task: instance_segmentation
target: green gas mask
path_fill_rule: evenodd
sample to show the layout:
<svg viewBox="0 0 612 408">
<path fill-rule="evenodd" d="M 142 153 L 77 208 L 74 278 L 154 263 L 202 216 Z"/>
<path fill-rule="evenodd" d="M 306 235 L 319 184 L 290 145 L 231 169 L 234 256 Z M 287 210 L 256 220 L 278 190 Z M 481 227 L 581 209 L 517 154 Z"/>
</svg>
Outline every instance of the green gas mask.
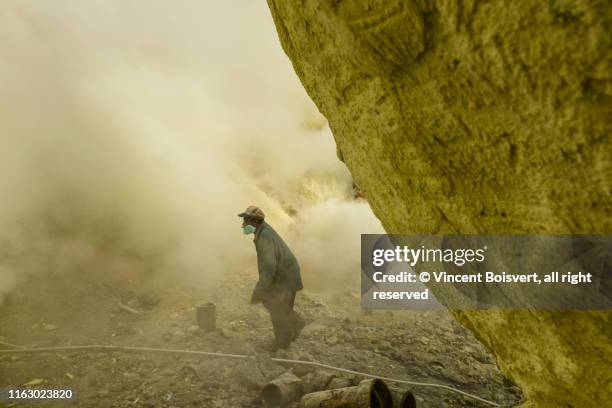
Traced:
<svg viewBox="0 0 612 408">
<path fill-rule="evenodd" d="M 243 233 L 246 235 L 252 234 L 256 231 L 256 227 L 253 226 L 249 224 L 243 227 Z"/>
</svg>

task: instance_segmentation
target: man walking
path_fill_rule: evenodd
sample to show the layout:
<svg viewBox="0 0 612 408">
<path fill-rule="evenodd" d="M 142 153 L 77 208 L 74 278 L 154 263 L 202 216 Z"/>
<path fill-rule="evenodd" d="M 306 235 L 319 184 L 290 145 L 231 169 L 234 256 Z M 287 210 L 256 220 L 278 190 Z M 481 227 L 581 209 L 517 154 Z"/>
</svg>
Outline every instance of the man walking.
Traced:
<svg viewBox="0 0 612 408">
<path fill-rule="evenodd" d="M 254 240 L 257 256 L 259 279 L 250 299 L 252 304 L 261 302 L 270 314 L 275 336 L 275 342 L 270 346 L 270 351 L 275 351 L 279 348 L 286 349 L 299 335 L 305 324 L 304 320 L 293 310 L 296 292 L 303 288 L 300 272 L 300 268 L 296 258 L 283 240 L 273 228 L 264 221 L 265 216 L 262 210 L 254 206 L 249 206 L 243 213 L 237 215 L 243 219 L 242 227 L 245 235 L 254 234 Z"/>
</svg>

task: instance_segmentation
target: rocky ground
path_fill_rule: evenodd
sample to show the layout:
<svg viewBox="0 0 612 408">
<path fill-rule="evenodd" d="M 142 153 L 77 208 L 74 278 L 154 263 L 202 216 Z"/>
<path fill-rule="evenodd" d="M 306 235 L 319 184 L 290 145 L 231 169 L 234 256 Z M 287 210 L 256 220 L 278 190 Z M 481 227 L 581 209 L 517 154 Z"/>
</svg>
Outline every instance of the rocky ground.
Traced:
<svg viewBox="0 0 612 408">
<path fill-rule="evenodd" d="M 0 387 L 16 387 L 34 381 L 33 388 L 68 387 L 76 391 L 77 398 L 71 407 L 261 407 L 260 390 L 264 383 L 291 368 L 272 362 L 270 357 L 310 360 L 393 378 L 450 385 L 504 405 L 515 405 L 520 399 L 520 391 L 500 373 L 491 356 L 471 335 L 445 312 L 365 312 L 360 309 L 358 296 L 352 292 L 329 294 L 305 292 L 298 294 L 296 307 L 309 322 L 299 339 L 288 350 L 269 353 L 260 351 L 259 345 L 271 338 L 271 326 L 264 307 L 249 305 L 250 289 L 255 280 L 252 275 L 233 274 L 220 287 L 207 297 L 201 289 L 167 286 L 163 289 L 141 290 L 111 287 L 72 281 L 69 288 L 63 280 L 37 283 L 45 290 L 22 293 L 0 308 L 0 341 L 39 347 L 86 344 L 104 344 L 212 351 L 258 356 L 248 360 L 149 352 L 83 351 L 30 354 L 0 354 Z M 487 407 L 482 403 L 444 390 L 416 386 L 411 388 L 420 407 Z M 203 300 L 216 302 L 218 330 L 205 333 L 196 326 L 194 305 Z M 296 365 L 292 371 L 299 376 L 308 375 L 312 368 Z M 119 306 L 119 302 L 140 313 L 133 313 Z M 338 374 L 355 382 L 362 378 Z M 44 403 L 35 406 L 65 406 L 61 404 Z M 13 403 L 5 406 L 31 406 Z"/>
</svg>

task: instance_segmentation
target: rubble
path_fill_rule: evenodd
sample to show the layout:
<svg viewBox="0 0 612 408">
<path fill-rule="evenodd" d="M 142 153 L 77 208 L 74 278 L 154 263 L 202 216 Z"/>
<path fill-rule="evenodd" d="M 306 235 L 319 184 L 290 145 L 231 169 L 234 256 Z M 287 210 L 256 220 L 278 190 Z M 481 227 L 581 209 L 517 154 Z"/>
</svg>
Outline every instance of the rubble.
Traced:
<svg viewBox="0 0 612 408">
<path fill-rule="evenodd" d="M 117 312 L 116 295 L 112 290 L 92 296 L 72 294 L 75 302 L 56 311 L 40 297 L 15 300 L 0 313 L 3 340 L 15 345 L 32 346 L 99 344 L 186 349 L 250 355 L 255 358 L 245 360 L 186 355 L 101 351 L 12 355 L 1 360 L 0 373 L 4 386 L 18 386 L 36 378 L 46 378 L 46 387 L 75 389 L 80 404 L 93 408 L 186 407 L 259 408 L 265 406 L 260 394 L 263 386 L 289 370 L 302 382 L 304 394 L 339 387 L 355 386 L 364 378 L 305 365 L 278 364 L 270 357 L 319 362 L 385 377 L 446 384 L 466 390 L 502 404 L 511 405 L 519 402 L 521 393 L 512 382 L 501 375 L 488 352 L 446 312 L 362 312 L 349 294 L 312 294 L 306 291 L 297 296 L 296 307 L 309 323 L 288 350 L 280 350 L 273 354 L 257 352 L 256 344 L 272 339 L 272 328 L 263 307 L 249 305 L 250 290 L 236 291 L 237 282 L 254 283 L 255 277 L 246 273 L 230 274 L 210 300 L 216 303 L 217 331 L 206 332 L 194 324 L 195 307 L 203 297 L 201 292 L 190 293 L 179 287 L 168 287 L 160 296 L 159 306 L 139 315 Z M 487 407 L 481 403 L 440 389 L 415 387 L 411 389 L 419 408 L 440 407 Z M 58 329 L 51 331 L 31 329 L 32 324 L 43 321 L 59 322 Z M 64 293 L 61 287 L 53 287 L 54 295 Z M 289 408 L 297 408 L 299 402 L 294 402 Z"/>
</svg>

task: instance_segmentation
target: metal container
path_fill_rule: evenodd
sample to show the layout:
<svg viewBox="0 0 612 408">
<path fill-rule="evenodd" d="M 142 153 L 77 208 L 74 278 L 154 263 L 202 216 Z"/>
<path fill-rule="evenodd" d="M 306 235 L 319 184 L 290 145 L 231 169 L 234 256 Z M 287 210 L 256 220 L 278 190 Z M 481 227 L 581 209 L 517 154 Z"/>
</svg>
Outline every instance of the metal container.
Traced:
<svg viewBox="0 0 612 408">
<path fill-rule="evenodd" d="M 214 303 L 206 302 L 196 305 L 196 321 L 198 326 L 202 329 L 208 331 L 212 331 L 216 330 L 216 307 Z"/>
<path fill-rule="evenodd" d="M 417 404 L 416 405 L 416 400 L 414 396 L 411 391 L 398 388 L 394 387 L 390 387 L 389 389 L 391 393 L 393 401 L 393 408 L 416 408 Z"/>
<path fill-rule="evenodd" d="M 300 402 L 300 408 L 336 408 L 340 407 L 363 408 L 393 408 L 392 398 L 388 388 L 383 381 L 377 379 L 365 380 L 356 386 L 318 392 L 304 395 Z"/>
<path fill-rule="evenodd" d="M 264 386 L 261 392 L 261 397 L 266 407 L 272 408 L 283 407 L 299 399 L 303 393 L 303 388 L 302 381 L 290 371 L 281 375 Z"/>
</svg>

